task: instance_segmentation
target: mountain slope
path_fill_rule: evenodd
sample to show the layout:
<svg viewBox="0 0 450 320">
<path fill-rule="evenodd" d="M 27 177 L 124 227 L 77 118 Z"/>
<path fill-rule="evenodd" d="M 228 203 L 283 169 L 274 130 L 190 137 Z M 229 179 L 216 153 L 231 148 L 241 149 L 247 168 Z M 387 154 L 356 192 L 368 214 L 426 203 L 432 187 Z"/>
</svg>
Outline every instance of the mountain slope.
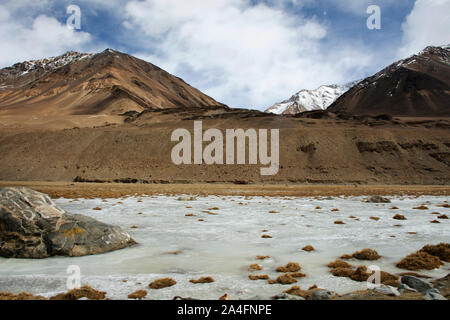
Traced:
<svg viewBox="0 0 450 320">
<path fill-rule="evenodd" d="M 324 110 L 330 106 L 333 102 L 357 83 L 358 81 L 342 85 L 326 85 L 314 90 L 301 90 L 290 98 L 274 105 L 264 112 L 278 114 L 296 114 L 307 111 L 320 110 Z"/>
<path fill-rule="evenodd" d="M 450 116 L 450 49 L 448 45 L 443 47 L 428 47 L 418 54 L 397 62 L 389 66 L 373 76 L 365 79 L 348 91 L 329 107 L 329 111 L 344 111 L 352 114 L 367 115 L 389 114 L 394 116 L 417 117 L 435 117 Z"/>
<path fill-rule="evenodd" d="M 14 66 L 0 70 L 0 115 L 16 115 L 20 114 L 39 115 L 118 115 L 128 111 L 136 111 L 140 112 L 146 109 L 184 108 L 224 106 L 186 83 L 181 79 L 170 74 L 155 65 L 122 53 L 109 49 L 96 55 L 70 52 L 58 57 L 15 64 Z"/>
</svg>

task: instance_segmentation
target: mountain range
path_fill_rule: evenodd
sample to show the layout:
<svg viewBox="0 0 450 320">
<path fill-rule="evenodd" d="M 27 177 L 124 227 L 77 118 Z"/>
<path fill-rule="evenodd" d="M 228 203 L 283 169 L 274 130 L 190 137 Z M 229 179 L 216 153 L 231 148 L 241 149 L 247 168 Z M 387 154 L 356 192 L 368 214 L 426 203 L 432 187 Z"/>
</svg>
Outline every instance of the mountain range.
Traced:
<svg viewBox="0 0 450 320">
<path fill-rule="evenodd" d="M 274 105 L 265 111 L 266 112 L 281 115 L 289 114 L 294 115 L 303 112 L 317 110 L 325 110 L 343 94 L 360 81 L 356 81 L 343 85 L 324 85 L 314 90 L 307 90 L 305 89 L 298 92 L 288 99 Z"/>
<path fill-rule="evenodd" d="M 282 115 L 293 115 L 308 111 L 327 109 L 336 112 L 345 112 L 357 115 L 373 115 L 388 114 L 394 116 L 418 116 L 422 117 L 437 116 L 450 116 L 450 49 L 449 45 L 440 47 L 428 47 L 419 53 L 408 58 L 396 62 L 374 75 L 362 80 L 355 81 L 344 85 L 324 85 L 315 90 L 301 90 L 290 98 L 272 106 L 266 112 Z"/>
<path fill-rule="evenodd" d="M 449 48 L 430 47 L 413 57 L 397 62 L 376 75 L 344 87 L 326 86 L 312 92 L 303 91 L 293 97 L 293 109 L 303 110 L 320 109 L 293 115 L 279 115 L 251 110 L 230 108 L 194 88 L 179 78 L 150 63 L 110 49 L 94 54 L 70 52 L 58 57 L 19 63 L 0 70 L 0 181 L 65 181 L 70 189 L 72 182 L 165 183 L 304 184 L 448 184 L 450 180 L 450 118 L 446 118 L 449 108 Z M 175 165 L 170 158 L 173 148 L 172 133 L 181 127 L 191 131 L 195 120 L 202 121 L 203 130 L 215 128 L 224 132 L 228 129 L 279 129 L 279 144 L 280 166 L 277 176 L 260 176 L 260 165 Z"/>
<path fill-rule="evenodd" d="M 181 79 L 152 64 L 126 54 L 108 49 L 98 54 L 86 54 L 74 52 L 69 52 L 57 57 L 20 63 L 0 70 L 0 115 L 7 115 L 21 114 L 34 115 L 118 115 L 131 111 L 140 112 L 147 109 L 166 109 L 182 107 L 187 108 L 225 106 L 189 85 Z"/>
</svg>

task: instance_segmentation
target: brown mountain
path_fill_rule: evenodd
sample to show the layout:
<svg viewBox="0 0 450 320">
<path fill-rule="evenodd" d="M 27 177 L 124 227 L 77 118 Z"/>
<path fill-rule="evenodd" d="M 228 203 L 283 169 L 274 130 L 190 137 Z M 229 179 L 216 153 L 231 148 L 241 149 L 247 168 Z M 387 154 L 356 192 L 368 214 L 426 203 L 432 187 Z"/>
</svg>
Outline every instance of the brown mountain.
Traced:
<svg viewBox="0 0 450 320">
<path fill-rule="evenodd" d="M 428 47 L 418 54 L 397 62 L 359 83 L 343 95 L 327 109 L 331 111 L 336 112 L 342 111 L 359 115 L 372 115 L 389 114 L 394 116 L 413 117 L 450 117 L 450 46 L 444 47 Z"/>
<path fill-rule="evenodd" d="M 158 67 L 152 64 L 126 54 L 109 49 L 97 54 L 85 54 L 73 52 L 68 52 L 61 56 L 47 59 L 24 62 L 0 70 L 0 115 L 11 116 L 19 115 L 36 116 L 105 115 L 111 116 L 118 115 L 128 111 L 142 112 L 147 109 L 187 108 L 225 106 L 187 84 L 181 79 L 172 75 Z"/>
</svg>

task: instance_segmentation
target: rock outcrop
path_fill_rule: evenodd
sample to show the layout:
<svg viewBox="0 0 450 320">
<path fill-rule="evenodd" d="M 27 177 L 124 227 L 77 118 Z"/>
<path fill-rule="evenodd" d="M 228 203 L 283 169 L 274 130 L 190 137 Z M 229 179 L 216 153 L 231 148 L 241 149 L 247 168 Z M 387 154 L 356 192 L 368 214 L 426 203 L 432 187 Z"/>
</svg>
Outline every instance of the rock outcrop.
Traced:
<svg viewBox="0 0 450 320">
<path fill-rule="evenodd" d="M 46 258 L 52 256 L 79 256 L 99 254 L 128 247 L 137 243 L 119 227 L 108 225 L 86 216 L 67 213 L 58 207 L 47 195 L 25 188 L 2 188 L 0 192 L 0 256 L 8 258 Z"/>
</svg>

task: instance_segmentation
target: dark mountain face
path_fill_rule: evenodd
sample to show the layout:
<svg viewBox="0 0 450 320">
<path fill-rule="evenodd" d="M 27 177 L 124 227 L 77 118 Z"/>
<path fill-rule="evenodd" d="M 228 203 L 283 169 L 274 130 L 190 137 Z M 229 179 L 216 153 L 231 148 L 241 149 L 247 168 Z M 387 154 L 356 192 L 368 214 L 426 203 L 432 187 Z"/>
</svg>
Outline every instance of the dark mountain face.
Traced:
<svg viewBox="0 0 450 320">
<path fill-rule="evenodd" d="M 123 53 L 108 49 L 96 55 L 70 52 L 58 57 L 15 64 L 14 66 L 0 70 L 0 114 L 9 115 L 23 114 L 38 115 L 117 115 L 129 111 L 141 112 L 147 109 L 157 109 L 209 107 L 225 106 L 187 84 L 181 79 L 172 75 L 158 67 L 152 64 Z"/>
<path fill-rule="evenodd" d="M 375 75 L 364 80 L 352 88 L 329 107 L 329 111 L 341 111 L 361 115 L 370 115 L 389 114 L 394 116 L 413 117 L 445 117 L 450 116 L 450 52 L 449 47 L 427 47 L 424 51 L 407 59 L 399 61 L 384 69 Z"/>
</svg>

